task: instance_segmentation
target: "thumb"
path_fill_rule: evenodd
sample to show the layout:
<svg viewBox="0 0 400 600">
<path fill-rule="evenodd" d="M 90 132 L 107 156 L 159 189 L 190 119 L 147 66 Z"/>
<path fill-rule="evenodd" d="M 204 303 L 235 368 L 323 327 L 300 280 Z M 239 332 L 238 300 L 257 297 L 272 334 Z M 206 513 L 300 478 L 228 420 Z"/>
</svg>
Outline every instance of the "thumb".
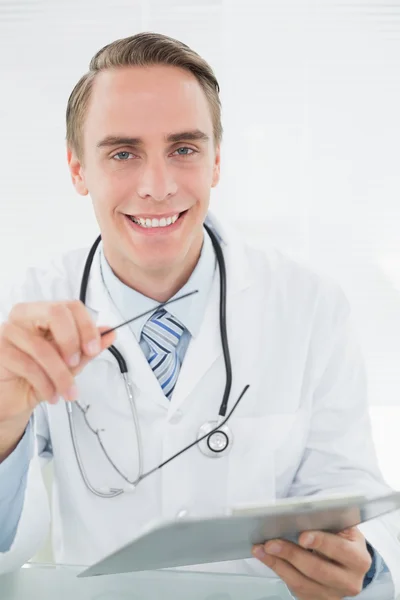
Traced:
<svg viewBox="0 0 400 600">
<path fill-rule="evenodd" d="M 116 333 L 115 331 L 111 331 L 111 332 L 101 337 L 101 349 L 103 350 L 107 348 L 115 342 L 116 338 Z M 110 329 L 110 326 L 102 326 L 98 328 L 98 329 L 100 333 L 101 334 Z"/>
</svg>

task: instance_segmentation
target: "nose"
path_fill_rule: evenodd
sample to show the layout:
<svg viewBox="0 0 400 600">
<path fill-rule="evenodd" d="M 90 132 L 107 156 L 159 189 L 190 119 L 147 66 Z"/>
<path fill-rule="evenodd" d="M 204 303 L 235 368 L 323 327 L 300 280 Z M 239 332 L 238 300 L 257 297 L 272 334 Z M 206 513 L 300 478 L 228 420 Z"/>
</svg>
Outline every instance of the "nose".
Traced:
<svg viewBox="0 0 400 600">
<path fill-rule="evenodd" d="M 144 199 L 153 199 L 159 202 L 163 201 L 174 195 L 177 191 L 177 184 L 170 170 L 163 159 L 159 158 L 153 158 L 145 161 L 138 185 L 137 190 L 140 197 Z"/>
</svg>

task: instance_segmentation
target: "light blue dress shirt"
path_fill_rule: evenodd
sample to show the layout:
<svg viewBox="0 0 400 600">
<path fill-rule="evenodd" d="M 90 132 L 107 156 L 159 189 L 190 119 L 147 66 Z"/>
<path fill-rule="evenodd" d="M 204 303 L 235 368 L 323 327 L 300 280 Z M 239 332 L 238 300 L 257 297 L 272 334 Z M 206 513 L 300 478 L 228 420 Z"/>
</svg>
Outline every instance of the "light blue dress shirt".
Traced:
<svg viewBox="0 0 400 600">
<path fill-rule="evenodd" d="M 33 434 L 31 424 L 29 424 L 22 438 L 14 452 L 4 461 L 0 465 L 0 552 L 5 552 L 9 550 L 15 537 L 23 506 L 28 472 L 31 456 L 32 441 Z"/>
<path fill-rule="evenodd" d="M 200 258 L 188 281 L 172 298 L 176 298 L 187 293 L 198 290 L 194 295 L 166 306 L 166 310 L 173 316 L 181 322 L 185 329 L 177 346 L 177 351 L 179 359 L 182 364 L 190 339 L 197 336 L 200 330 L 210 292 L 217 263 L 211 240 L 205 231 Z M 136 314 L 140 314 L 158 306 L 158 302 L 141 294 L 135 290 L 123 284 L 113 272 L 101 248 L 100 262 L 103 281 L 110 296 L 121 317 L 121 322 L 125 321 Z M 147 359 L 150 354 L 150 347 L 142 335 L 142 330 L 145 324 L 151 317 L 153 313 L 150 313 L 128 325 L 135 336 Z"/>
<path fill-rule="evenodd" d="M 9 550 L 14 539 L 22 511 L 28 469 L 30 460 L 32 429 L 30 424 L 16 449 L 0 466 L 0 553 Z M 190 339 L 198 335 L 204 315 L 216 268 L 216 259 L 210 238 L 205 231 L 200 258 L 189 280 L 174 297 L 196 290 L 197 294 L 167 306 L 166 310 L 183 324 L 185 328 L 177 347 L 178 357 L 182 364 Z M 104 284 L 121 317 L 121 322 L 141 313 L 156 307 L 158 303 L 122 283 L 113 272 L 100 246 L 100 264 Z M 141 334 L 145 324 L 152 315 L 151 313 L 128 325 L 148 359 L 150 352 L 149 346 Z M 371 567 L 364 580 L 364 587 L 379 576 L 382 571 L 388 570 L 380 555 L 369 546 L 373 561 Z"/>
</svg>

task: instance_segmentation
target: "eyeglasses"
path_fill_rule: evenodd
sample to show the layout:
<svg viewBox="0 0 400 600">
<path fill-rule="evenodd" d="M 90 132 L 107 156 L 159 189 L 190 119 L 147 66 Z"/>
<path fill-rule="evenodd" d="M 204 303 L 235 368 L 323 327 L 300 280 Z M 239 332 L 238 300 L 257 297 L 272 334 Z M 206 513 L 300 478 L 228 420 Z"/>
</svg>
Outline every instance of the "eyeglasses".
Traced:
<svg viewBox="0 0 400 600">
<path fill-rule="evenodd" d="M 109 455 L 101 439 L 100 433 L 105 431 L 105 429 L 94 429 L 87 418 L 87 413 L 90 406 L 82 407 L 77 401 L 73 403 L 81 410 L 86 424 L 92 433 L 96 436 L 106 458 L 115 470 L 128 484 L 134 488 L 143 480 L 163 467 L 205 439 L 208 438 L 221 429 L 228 421 L 246 392 L 250 387 L 247 383 L 234 405 L 226 417 L 213 429 L 197 439 L 193 442 L 166 460 L 161 463 L 156 467 L 144 473 L 140 473 L 135 481 L 131 481 L 116 465 Z M 139 431 L 137 420 L 135 418 L 136 430 L 138 441 L 139 454 L 141 457 L 141 446 Z M 115 489 L 110 487 L 110 491 L 118 491 Z M 139 463 L 141 462 L 139 458 Z"/>
<path fill-rule="evenodd" d="M 100 497 L 107 498 L 114 497 L 128 491 L 134 490 L 141 481 L 157 471 L 196 445 L 218 432 L 227 438 L 226 434 L 221 430 L 226 424 L 250 386 L 246 385 L 229 413 L 212 429 L 157 466 L 143 474 L 143 447 L 138 416 L 133 394 L 133 387 L 127 372 L 121 371 L 123 377 L 135 426 L 138 455 L 138 475 L 135 481 L 130 480 L 118 467 L 110 456 L 103 442 L 101 434 L 105 432 L 105 429 L 96 428 L 89 422 L 88 413 L 91 405 L 82 406 L 78 400 L 72 403 L 68 402 L 66 404 L 73 447 L 81 474 L 86 486 L 91 492 Z M 89 481 L 80 455 L 72 412 L 74 404 L 79 409 L 83 416 L 86 425 L 96 438 L 108 462 L 128 485 L 128 489 L 116 488 L 96 489 Z M 196 290 L 163 303 L 120 324 L 101 333 L 101 337 L 142 317 L 172 303 L 188 297 L 198 292 Z"/>
</svg>

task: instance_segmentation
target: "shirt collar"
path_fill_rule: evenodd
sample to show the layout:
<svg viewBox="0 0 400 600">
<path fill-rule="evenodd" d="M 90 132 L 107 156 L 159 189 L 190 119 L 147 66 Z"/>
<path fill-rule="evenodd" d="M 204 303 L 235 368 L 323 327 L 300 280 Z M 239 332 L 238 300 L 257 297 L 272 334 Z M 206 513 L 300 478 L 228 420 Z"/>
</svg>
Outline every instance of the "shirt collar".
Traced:
<svg viewBox="0 0 400 600">
<path fill-rule="evenodd" d="M 205 229 L 202 248 L 198 262 L 187 283 L 172 298 L 176 298 L 191 291 L 198 290 L 196 294 L 182 300 L 170 304 L 166 308 L 170 314 L 177 318 L 194 338 L 198 335 L 205 311 L 214 276 L 216 264 L 216 259 L 211 240 Z M 157 307 L 159 303 L 124 284 L 113 272 L 105 256 L 101 244 L 100 251 L 100 265 L 103 282 L 108 292 L 110 297 L 121 316 L 121 322 L 147 311 Z M 148 314 L 129 325 L 139 343 L 143 327 L 152 314 Z"/>
</svg>

